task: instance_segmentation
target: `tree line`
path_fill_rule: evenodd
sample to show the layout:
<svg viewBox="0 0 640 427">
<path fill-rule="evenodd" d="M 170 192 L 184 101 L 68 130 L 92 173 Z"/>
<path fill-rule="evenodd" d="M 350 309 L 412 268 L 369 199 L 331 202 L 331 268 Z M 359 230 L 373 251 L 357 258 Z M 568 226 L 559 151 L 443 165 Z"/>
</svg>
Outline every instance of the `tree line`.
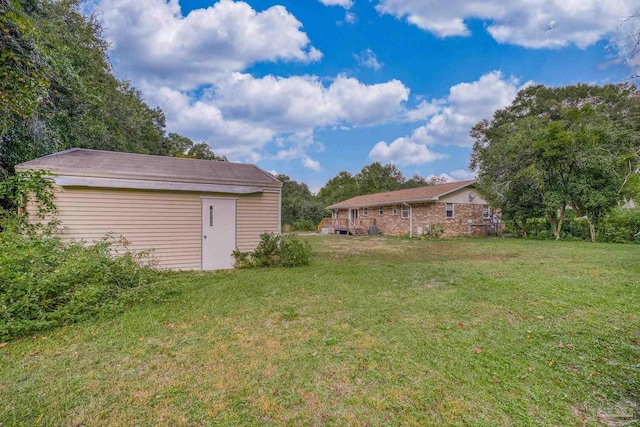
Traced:
<svg viewBox="0 0 640 427">
<path fill-rule="evenodd" d="M 13 173 L 16 164 L 69 148 L 74 147 L 170 156 L 181 156 L 220 160 L 227 160 L 216 155 L 205 142 L 196 143 L 181 135 L 165 132 L 165 115 L 160 108 L 152 108 L 144 102 L 140 93 L 131 82 L 116 78 L 107 55 L 108 43 L 104 40 L 100 25 L 94 17 L 87 17 L 79 12 L 80 0 L 0 0 L 0 179 Z"/>
</svg>

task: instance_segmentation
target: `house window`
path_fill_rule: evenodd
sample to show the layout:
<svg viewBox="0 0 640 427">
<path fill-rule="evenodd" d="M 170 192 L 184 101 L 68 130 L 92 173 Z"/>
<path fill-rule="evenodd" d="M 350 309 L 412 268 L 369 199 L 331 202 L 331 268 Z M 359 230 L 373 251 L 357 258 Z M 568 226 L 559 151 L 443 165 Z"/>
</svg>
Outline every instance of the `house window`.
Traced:
<svg viewBox="0 0 640 427">
<path fill-rule="evenodd" d="M 337 219 L 338 218 L 338 214 L 336 210 L 332 210 L 332 217 L 333 219 Z"/>
<path fill-rule="evenodd" d="M 402 218 L 409 218 L 409 206 L 407 205 L 402 205 Z"/>
<path fill-rule="evenodd" d="M 490 210 L 489 205 L 483 205 L 482 210 L 482 216 L 484 220 L 487 220 L 491 218 Z"/>
<path fill-rule="evenodd" d="M 454 204 L 452 203 L 447 203 L 446 206 L 446 217 L 449 218 L 453 218 L 454 216 Z"/>
<path fill-rule="evenodd" d="M 379 215 L 383 215 L 384 214 L 384 210 L 383 206 L 379 206 L 378 213 Z"/>
<path fill-rule="evenodd" d="M 398 213 L 398 209 L 397 205 L 394 205 L 392 208 L 392 213 L 393 215 L 397 215 Z"/>
<path fill-rule="evenodd" d="M 368 207 L 364 207 L 363 210 L 363 216 L 368 216 Z"/>
</svg>

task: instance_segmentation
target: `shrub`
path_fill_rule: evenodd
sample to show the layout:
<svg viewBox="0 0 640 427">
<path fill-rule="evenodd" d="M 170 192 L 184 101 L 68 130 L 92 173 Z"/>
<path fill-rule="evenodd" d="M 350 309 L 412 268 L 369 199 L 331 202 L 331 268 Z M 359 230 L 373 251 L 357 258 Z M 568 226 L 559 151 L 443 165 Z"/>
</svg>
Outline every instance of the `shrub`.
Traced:
<svg viewBox="0 0 640 427">
<path fill-rule="evenodd" d="M 275 233 L 270 233 L 266 232 L 261 235 L 261 241 L 253 252 L 248 252 L 234 251 L 233 255 L 235 259 L 235 268 L 241 268 L 264 267 L 291 267 L 309 264 L 311 252 L 309 244 L 292 235 L 282 237 Z"/>
<path fill-rule="evenodd" d="M 421 239 L 436 240 L 440 238 L 444 233 L 444 224 L 438 223 L 431 224 L 423 230 L 423 235 L 419 236 Z"/>
<path fill-rule="evenodd" d="M 313 220 L 305 219 L 300 219 L 293 222 L 292 227 L 293 231 L 316 231 L 318 227 L 318 222 L 314 222 Z"/>
<path fill-rule="evenodd" d="M 640 209 L 629 209 L 616 207 L 601 219 L 597 226 L 597 241 L 621 243 L 630 242 L 640 242 Z M 567 209 L 561 237 L 565 240 L 590 240 L 590 231 L 586 218 L 577 216 L 575 210 Z M 528 220 L 524 227 L 516 227 L 512 221 L 506 221 L 507 230 L 519 236 L 523 230 L 527 237 L 537 239 L 555 239 L 550 226 L 545 218 L 534 218 Z"/>
<path fill-rule="evenodd" d="M 603 219 L 599 225 L 598 234 L 598 240 L 605 242 L 640 242 L 640 209 L 627 209 L 619 207 L 614 209 Z"/>
<path fill-rule="evenodd" d="M 260 236 L 261 238 L 260 242 L 254 251 L 251 256 L 253 262 L 256 267 L 265 267 L 278 266 L 280 263 L 280 241 L 281 237 L 275 233 L 265 233 Z"/>
<path fill-rule="evenodd" d="M 106 310 L 111 311 L 123 306 L 125 300 L 132 301 L 129 293 L 142 295 L 140 290 L 158 282 L 159 274 L 150 266 L 140 266 L 146 254 L 123 253 L 116 256 L 111 253 L 114 239 L 106 238 L 101 242 L 88 246 L 81 243 L 65 243 L 54 237 L 27 235 L 16 231 L 10 227 L 4 227 L 5 231 L 0 232 L 0 341 L 37 332 L 60 325 L 81 321 Z"/>
<path fill-rule="evenodd" d="M 52 182 L 48 177 L 52 175 L 50 172 L 41 170 L 31 171 L 19 172 L 0 181 L 0 216 L 3 220 L 0 226 L 0 231 L 8 227 L 22 231 L 32 235 L 53 235 L 58 225 L 57 210 L 53 200 L 55 196 Z M 30 211 L 25 210 L 29 202 L 33 202 Z M 7 205 L 9 209 L 2 208 Z"/>
<path fill-rule="evenodd" d="M 252 258 L 252 252 L 244 252 L 237 250 L 235 250 L 231 253 L 235 260 L 235 268 L 250 268 L 254 266 Z"/>
<path fill-rule="evenodd" d="M 291 235 L 281 237 L 280 248 L 280 264 L 284 267 L 291 267 L 309 264 L 311 252 L 309 244 Z"/>
</svg>

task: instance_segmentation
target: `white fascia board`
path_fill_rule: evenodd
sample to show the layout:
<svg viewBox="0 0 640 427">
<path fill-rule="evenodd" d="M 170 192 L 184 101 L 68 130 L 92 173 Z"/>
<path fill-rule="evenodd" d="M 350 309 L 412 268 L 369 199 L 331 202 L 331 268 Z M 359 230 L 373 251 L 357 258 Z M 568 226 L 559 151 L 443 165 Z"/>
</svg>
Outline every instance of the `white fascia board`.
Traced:
<svg viewBox="0 0 640 427">
<path fill-rule="evenodd" d="M 54 176 L 53 179 L 56 184 L 63 187 L 84 187 L 107 188 L 154 190 L 185 191 L 202 192 L 228 193 L 233 194 L 248 194 L 264 192 L 266 190 L 261 187 L 233 185 L 202 184 L 192 183 L 138 180 L 122 179 L 98 178 L 67 176 Z"/>
</svg>

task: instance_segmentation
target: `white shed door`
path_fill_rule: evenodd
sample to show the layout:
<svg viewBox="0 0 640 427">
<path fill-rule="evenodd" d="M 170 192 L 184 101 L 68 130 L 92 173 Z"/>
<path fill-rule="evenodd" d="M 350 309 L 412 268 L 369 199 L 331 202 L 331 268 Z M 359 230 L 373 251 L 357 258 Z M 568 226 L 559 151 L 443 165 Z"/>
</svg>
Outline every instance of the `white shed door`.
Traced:
<svg viewBox="0 0 640 427">
<path fill-rule="evenodd" d="M 236 199 L 229 199 L 202 198 L 202 269 L 207 270 L 226 269 L 233 268 L 234 264 L 232 253 L 236 248 Z"/>
</svg>

